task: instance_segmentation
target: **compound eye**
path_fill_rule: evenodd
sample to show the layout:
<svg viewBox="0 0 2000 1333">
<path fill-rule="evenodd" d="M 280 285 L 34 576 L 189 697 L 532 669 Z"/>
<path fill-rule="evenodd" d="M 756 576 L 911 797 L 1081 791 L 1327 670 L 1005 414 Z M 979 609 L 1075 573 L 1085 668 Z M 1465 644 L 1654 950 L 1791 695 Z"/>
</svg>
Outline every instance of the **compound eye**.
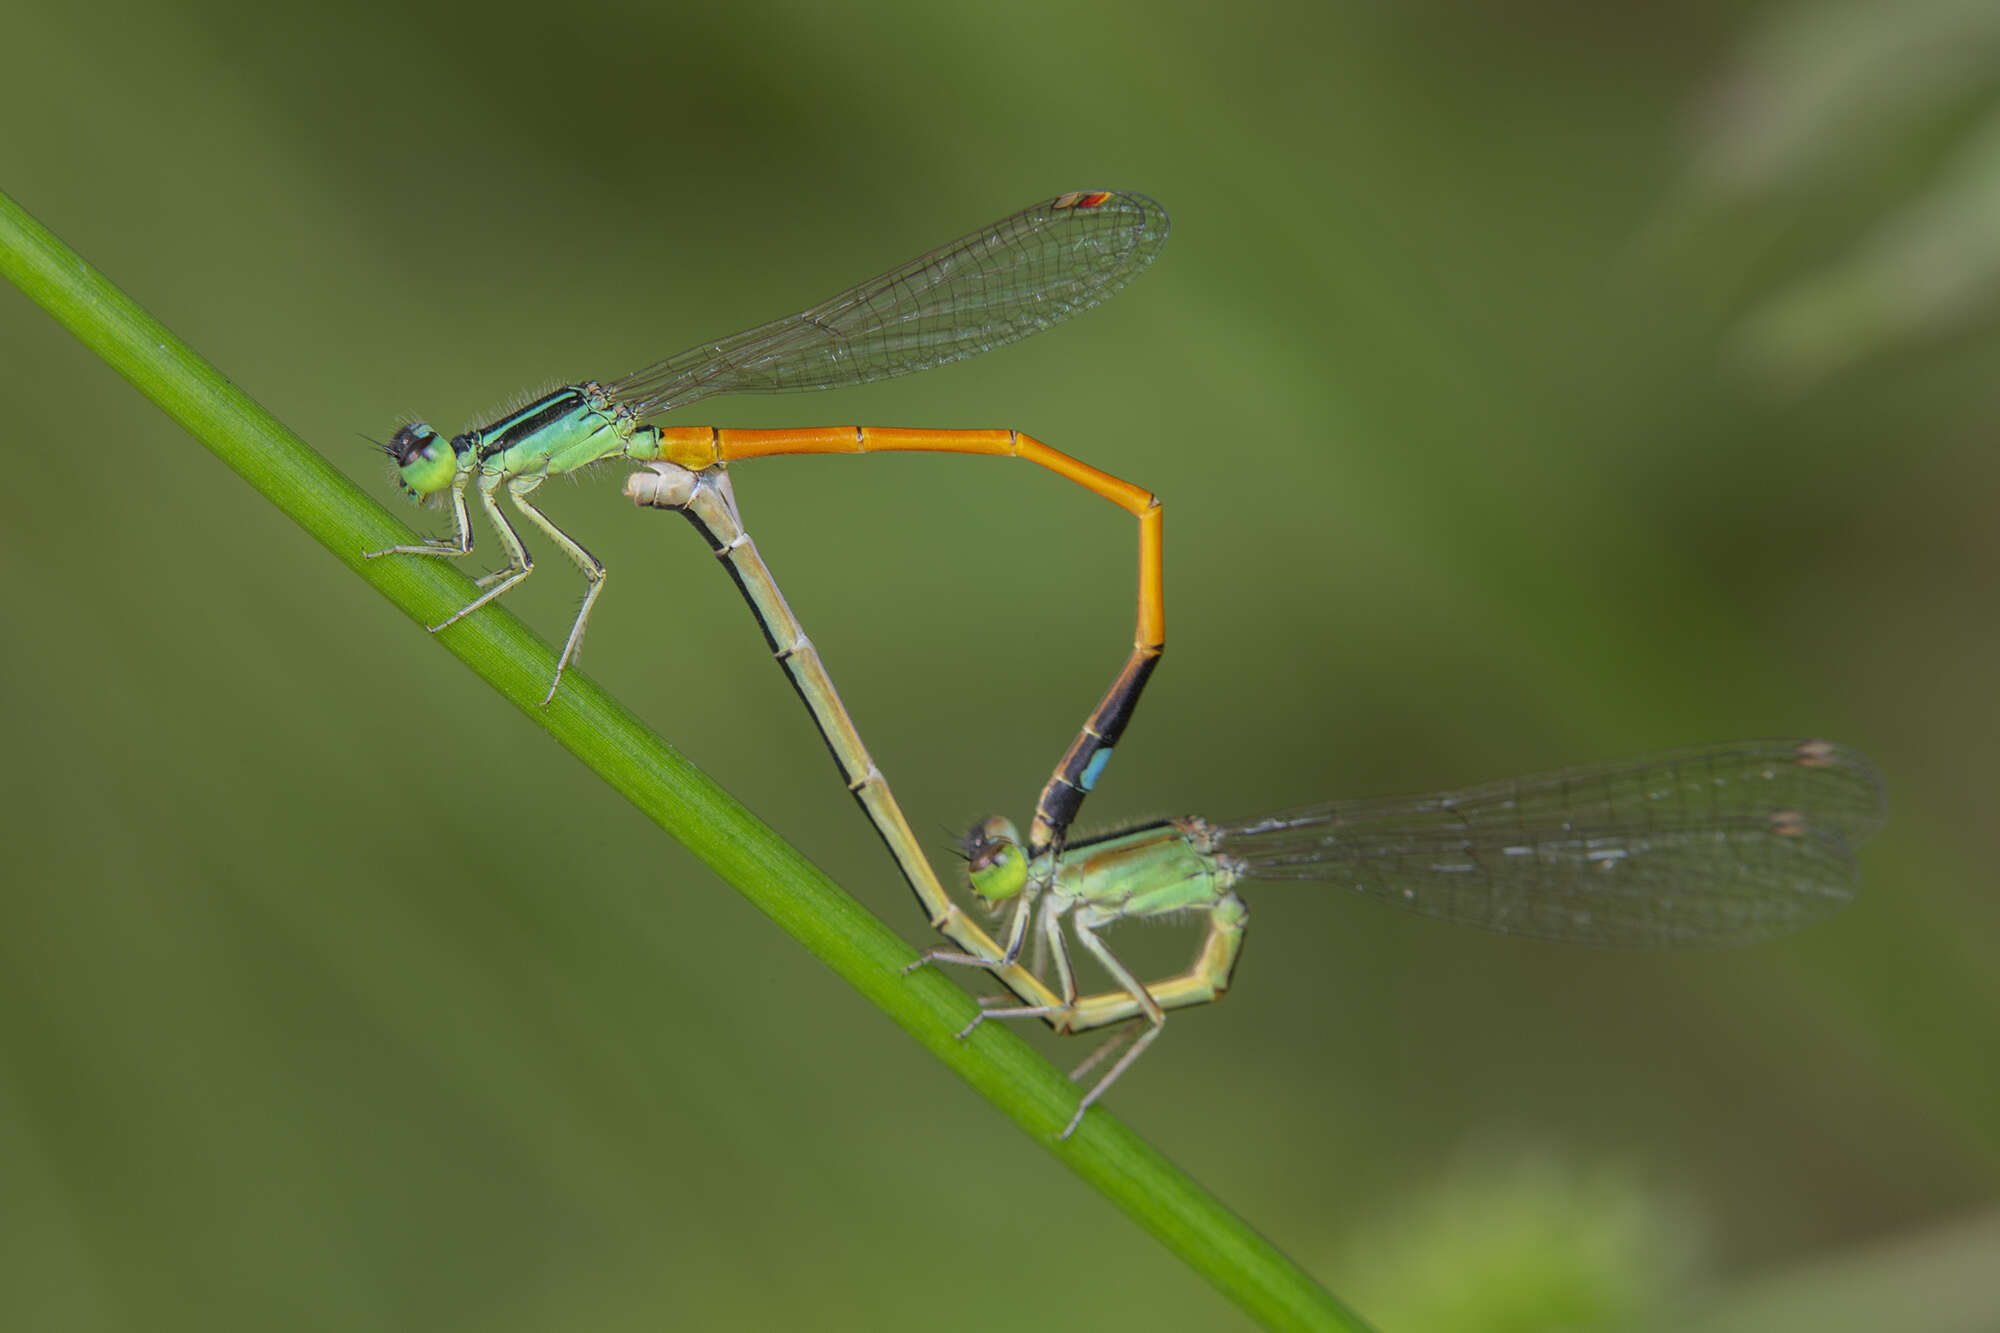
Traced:
<svg viewBox="0 0 2000 1333">
<path fill-rule="evenodd" d="M 981 821 L 968 830 L 961 842 L 961 849 L 967 860 L 976 867 L 991 863 L 1019 840 L 1011 823 L 1003 817 L 995 816 Z"/>
<path fill-rule="evenodd" d="M 450 485 L 457 471 L 456 453 L 439 434 L 423 422 L 415 422 L 399 428 L 383 448 L 395 465 L 400 480 L 413 496 L 422 497 L 442 490 Z"/>
<path fill-rule="evenodd" d="M 420 458 L 426 461 L 435 461 L 435 446 L 441 441 L 436 432 L 425 423 L 417 422 L 398 428 L 384 449 L 399 467 L 405 467 Z"/>
<path fill-rule="evenodd" d="M 1017 895 L 1026 884 L 1028 869 L 1027 860 L 1019 847 L 1019 835 L 1010 821 L 996 817 L 974 826 L 965 838 L 963 846 L 967 859 L 967 869 L 973 891 L 990 903 Z"/>
</svg>

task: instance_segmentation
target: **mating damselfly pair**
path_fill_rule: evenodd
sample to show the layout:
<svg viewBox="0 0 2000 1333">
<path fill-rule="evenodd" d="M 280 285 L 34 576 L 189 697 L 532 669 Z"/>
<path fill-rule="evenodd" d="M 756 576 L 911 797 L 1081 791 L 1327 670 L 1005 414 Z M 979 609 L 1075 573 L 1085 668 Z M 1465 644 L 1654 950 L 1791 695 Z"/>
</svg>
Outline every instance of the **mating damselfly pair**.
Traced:
<svg viewBox="0 0 2000 1333">
<path fill-rule="evenodd" d="M 605 581 L 604 567 L 527 499 L 545 479 L 616 459 L 645 464 L 625 484 L 636 503 L 683 512 L 729 570 L 830 748 L 846 782 L 890 849 L 931 922 L 954 946 L 925 957 L 988 969 L 1019 1003 L 990 1006 L 979 1017 L 1033 1017 L 1066 1034 L 1128 1024 L 1073 1075 L 1117 1057 L 1082 1098 L 1062 1137 L 1159 1033 L 1167 1010 L 1214 1001 L 1229 985 L 1249 915 L 1235 888 L 1250 879 L 1334 882 L 1420 913 L 1508 934 L 1616 946 L 1656 948 L 1744 943 L 1793 930 L 1849 901 L 1856 887 L 1855 849 L 1882 821 L 1881 779 L 1862 756 L 1826 741 L 1759 741 L 1670 753 L 1412 798 L 1334 802 L 1274 816 L 1219 822 L 1190 817 L 1073 843 L 1067 833 L 1124 731 L 1164 646 L 1161 503 L 1149 493 L 1013 430 L 918 430 L 854 427 L 749 430 L 649 425 L 651 418 L 714 396 L 839 388 L 938 366 L 1016 341 L 1100 303 L 1153 261 L 1168 236 L 1166 213 L 1143 195 L 1092 190 L 1056 196 L 798 313 L 686 351 L 616 381 L 575 383 L 449 441 L 421 422 L 403 425 L 385 447 L 411 496 L 449 498 L 454 536 L 370 553 L 461 557 L 474 549 L 466 499 L 475 496 L 508 555 L 507 567 L 479 579 L 481 594 L 432 630 L 450 625 L 522 582 L 533 561 L 499 504 L 501 493 L 583 572 L 588 591 L 559 657 L 545 704 L 554 699 Z M 1080 484 L 1138 517 L 1141 553 L 1134 649 L 1043 788 L 1026 838 L 1004 819 L 982 821 L 966 839 L 972 891 L 1008 922 L 998 943 L 950 898 L 931 867 L 814 649 L 742 525 L 726 465 L 766 455 L 894 451 L 961 453 L 1026 459 Z M 1208 931 L 1185 972 L 1147 983 L 1128 970 L 1099 934 L 1123 921 L 1204 914 Z M 1068 948 L 1071 938 L 1112 978 L 1109 990 L 1084 994 Z M 1030 935 L 1045 946 L 1046 967 L 1022 965 Z"/>
</svg>

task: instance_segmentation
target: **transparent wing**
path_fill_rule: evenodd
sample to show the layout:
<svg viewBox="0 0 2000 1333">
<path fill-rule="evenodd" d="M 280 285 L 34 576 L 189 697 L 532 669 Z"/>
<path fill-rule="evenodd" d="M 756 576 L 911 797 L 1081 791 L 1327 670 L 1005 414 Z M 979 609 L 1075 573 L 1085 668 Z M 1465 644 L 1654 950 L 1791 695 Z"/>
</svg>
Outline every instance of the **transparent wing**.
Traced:
<svg viewBox="0 0 2000 1333">
<path fill-rule="evenodd" d="M 1787 933 L 1852 901 L 1859 879 L 1852 849 L 1879 829 L 1886 809 L 1880 775 L 1863 756 L 1829 742 L 1772 739 L 1574 768 L 1420 797 L 1341 801 L 1213 827 L 1216 851 L 1251 879 L 1334 882 L 1412 911 L 1501 933 L 1616 947 L 1661 948 L 1739 944 Z"/>
<path fill-rule="evenodd" d="M 946 364 L 1018 340 L 1091 308 L 1117 291 L 1159 254 L 1170 227 L 1163 208 L 1142 194 L 1097 191 L 1066 194 L 1033 206 L 811 308 L 715 342 L 701 344 L 604 387 L 641 419 L 718 394 L 782 392 L 849 386 Z"/>
</svg>

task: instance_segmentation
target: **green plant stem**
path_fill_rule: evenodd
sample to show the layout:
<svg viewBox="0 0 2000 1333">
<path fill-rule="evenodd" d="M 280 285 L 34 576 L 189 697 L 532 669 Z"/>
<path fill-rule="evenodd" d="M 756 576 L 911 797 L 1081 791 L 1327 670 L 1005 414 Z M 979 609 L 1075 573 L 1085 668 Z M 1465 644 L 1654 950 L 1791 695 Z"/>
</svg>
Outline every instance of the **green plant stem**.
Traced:
<svg viewBox="0 0 2000 1333">
<path fill-rule="evenodd" d="M 1025 1130 L 1257 1319 L 1269 1327 L 1361 1329 L 1366 1326 L 1273 1246 L 1134 1133 L 1100 1108 L 1068 1142 L 1057 1140 L 1078 1095 L 1065 1077 L 1001 1024 L 985 1024 L 965 1042 L 954 1038 L 976 1012 L 969 995 L 933 969 L 902 975 L 914 955 L 909 946 L 770 829 L 579 672 L 571 671 L 552 705 L 538 706 L 554 667 L 551 649 L 505 610 L 491 606 L 435 637 L 438 641 Z M 0 193 L 0 272 L 336 557 L 419 624 L 435 622 L 470 599 L 467 578 L 437 560 L 363 561 L 362 552 L 409 540 L 408 529 L 5 196 Z"/>
</svg>

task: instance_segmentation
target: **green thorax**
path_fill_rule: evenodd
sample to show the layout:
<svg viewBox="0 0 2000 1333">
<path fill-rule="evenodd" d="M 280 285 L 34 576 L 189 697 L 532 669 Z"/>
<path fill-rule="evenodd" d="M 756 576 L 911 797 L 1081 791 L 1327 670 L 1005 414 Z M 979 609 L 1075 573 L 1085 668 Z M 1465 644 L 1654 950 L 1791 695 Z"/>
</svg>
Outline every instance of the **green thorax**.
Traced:
<svg viewBox="0 0 2000 1333">
<path fill-rule="evenodd" d="M 1237 876 L 1215 852 L 1207 823 L 1192 817 L 1142 827 L 1097 839 L 1073 843 L 1065 849 L 1053 889 L 1056 894 L 1101 907 L 1123 909 L 1123 914 L 1146 915 L 1207 908 L 1236 882 Z M 1046 870 L 1040 862 L 1034 869 L 1038 876 Z"/>
<path fill-rule="evenodd" d="M 480 473 L 508 476 L 569 473 L 607 457 L 625 454 L 635 424 L 593 383 L 565 387 L 522 407 L 490 425 L 464 433 L 452 442 L 463 463 L 469 452 Z"/>
</svg>

